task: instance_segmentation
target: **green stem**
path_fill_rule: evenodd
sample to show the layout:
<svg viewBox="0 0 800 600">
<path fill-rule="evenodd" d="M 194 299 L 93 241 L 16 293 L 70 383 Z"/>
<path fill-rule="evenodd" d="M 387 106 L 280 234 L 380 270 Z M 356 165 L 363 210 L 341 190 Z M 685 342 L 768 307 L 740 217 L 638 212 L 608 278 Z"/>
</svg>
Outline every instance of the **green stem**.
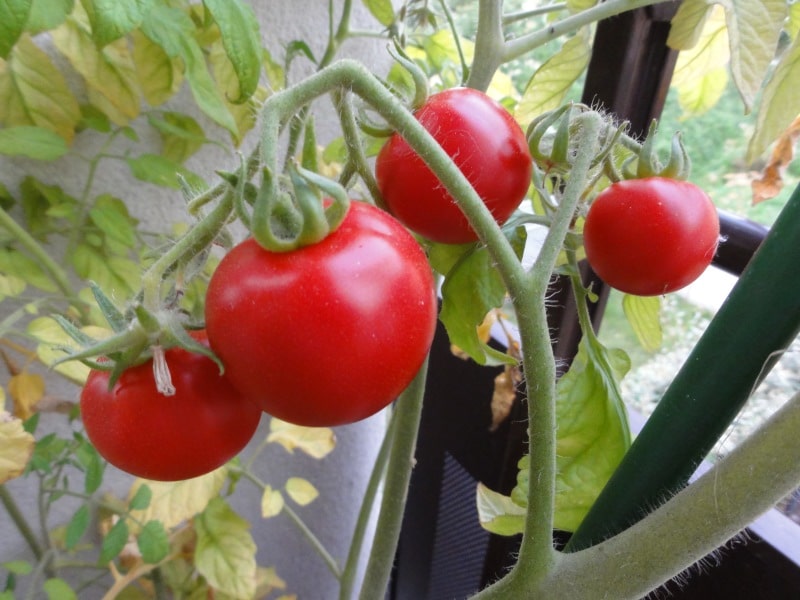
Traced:
<svg viewBox="0 0 800 600">
<path fill-rule="evenodd" d="M 461 66 L 462 70 L 462 78 L 461 76 L 462 85 L 466 82 L 469 76 L 470 68 L 466 60 L 463 50 L 457 26 L 454 21 L 452 13 L 448 5 L 447 0 L 440 0 L 439 2 L 445 15 L 449 28 L 450 28 Z"/>
<path fill-rule="evenodd" d="M 582 27 L 619 14 L 639 8 L 661 3 L 666 0 L 609 0 L 605 2 L 601 2 L 590 8 L 552 23 L 541 29 L 531 33 L 506 42 L 501 60 L 501 64 L 517 58 L 546 43 L 563 35 L 576 31 Z"/>
<path fill-rule="evenodd" d="M 571 225 L 590 173 L 592 162 L 597 152 L 601 119 L 595 114 L 589 113 L 580 122 L 581 126 L 575 133 L 579 138 L 579 147 L 586 149 L 577 156 L 563 191 L 559 208 L 554 216 L 547 236 L 531 271 L 520 282 L 513 273 L 505 274 L 503 265 L 498 266 L 505 279 L 517 314 L 526 385 L 528 408 L 528 434 L 530 442 L 530 457 L 528 505 L 522 542 L 517 563 L 508 575 L 478 594 L 476 598 L 500 599 L 530 597 L 529 590 L 547 579 L 557 560 L 552 540 L 556 468 L 556 421 L 555 408 L 556 386 L 556 367 L 549 332 L 545 303 L 550 277 Z"/>
<path fill-rule="evenodd" d="M 392 420 L 385 434 L 373 467 L 362 502 L 354 532 L 340 582 L 340 600 L 350 600 L 357 573 L 358 563 L 375 501 L 386 473 L 389 456 L 393 441 L 397 422 L 396 415 L 392 415 Z"/>
<path fill-rule="evenodd" d="M 414 459 L 414 455 L 422 410 L 428 363 L 427 358 L 416 377 L 397 401 L 393 425 L 395 429 L 386 471 L 386 478 L 377 526 L 378 533 L 375 538 L 365 574 L 359 598 L 363 600 L 371 600 L 384 597 L 393 565 L 401 528 Z"/>
<path fill-rule="evenodd" d="M 552 4 L 507 14 L 502 17 L 502 24 L 507 25 L 533 17 L 560 11 L 566 10 L 568 7 L 567 3 L 556 3 Z"/>
<path fill-rule="evenodd" d="M 503 2 L 499 0 L 480 0 L 479 7 L 478 23 L 475 40 L 474 60 L 471 66 L 466 86 L 481 90 L 487 90 L 495 73 L 503 61 L 504 47 L 504 42 L 502 26 L 502 8 Z"/>
<path fill-rule="evenodd" d="M 780 409 L 755 432 L 699 479 L 645 518 L 613 538 L 584 550 L 561 556 L 550 578 L 529 597 L 566 598 L 573 600 L 593 600 L 599 597 L 611 597 L 617 600 L 637 599 L 713 551 L 795 489 L 800 481 L 800 445 L 793 443 L 800 428 L 800 393 Z"/>
<path fill-rule="evenodd" d="M 32 235 L 19 225 L 4 209 L 0 208 L 0 226 L 4 227 L 37 261 L 50 276 L 56 285 L 69 302 L 79 307 L 84 304 L 74 291 L 66 273 L 57 262 L 55 262 L 45 249 L 34 239 Z"/>
<path fill-rule="evenodd" d="M 4 484 L 0 484 L 0 500 L 17 528 L 27 544 L 37 561 L 41 561 L 43 556 L 44 552 L 36 536 L 15 501 L 11 494 Z"/>
</svg>

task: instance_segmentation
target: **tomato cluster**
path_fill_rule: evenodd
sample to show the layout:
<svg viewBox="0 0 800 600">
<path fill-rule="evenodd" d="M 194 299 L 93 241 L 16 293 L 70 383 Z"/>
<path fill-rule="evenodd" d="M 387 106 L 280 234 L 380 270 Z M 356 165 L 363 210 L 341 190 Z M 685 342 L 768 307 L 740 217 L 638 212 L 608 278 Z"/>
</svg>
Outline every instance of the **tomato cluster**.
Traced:
<svg viewBox="0 0 800 600">
<path fill-rule="evenodd" d="M 177 348 L 166 351 L 166 361 L 177 391 L 170 397 L 156 391 L 152 361 L 126 370 L 110 389 L 108 373 L 92 372 L 82 394 L 81 403 L 87 434 L 103 456 L 120 468 L 145 478 L 173 480 L 196 476 L 223 464 L 248 444 L 263 412 L 303 426 L 336 426 L 363 419 L 385 408 L 407 387 L 423 363 L 432 342 L 437 316 L 437 299 L 432 272 L 422 247 L 404 226 L 434 241 L 453 243 L 471 242 L 478 238 L 458 206 L 418 155 L 396 134 L 377 157 L 376 175 L 391 214 L 364 203 L 352 202 L 342 223 L 321 241 L 287 252 L 272 252 L 250 238 L 233 248 L 219 263 L 207 288 L 205 312 L 207 343 L 224 365 L 224 375 L 209 358 Z M 463 172 L 498 223 L 503 223 L 519 205 L 528 190 L 532 167 L 525 136 L 508 112 L 480 91 L 459 88 L 432 96 L 416 115 Z"/>
<path fill-rule="evenodd" d="M 719 238 L 719 219 L 712 201 L 700 188 L 689 182 L 658 177 L 618 181 L 602 191 L 593 202 L 586 217 L 584 228 L 584 244 L 587 258 L 594 271 L 609 285 L 626 293 L 643 296 L 659 295 L 675 291 L 694 281 L 709 265 L 715 254 Z"/>
</svg>

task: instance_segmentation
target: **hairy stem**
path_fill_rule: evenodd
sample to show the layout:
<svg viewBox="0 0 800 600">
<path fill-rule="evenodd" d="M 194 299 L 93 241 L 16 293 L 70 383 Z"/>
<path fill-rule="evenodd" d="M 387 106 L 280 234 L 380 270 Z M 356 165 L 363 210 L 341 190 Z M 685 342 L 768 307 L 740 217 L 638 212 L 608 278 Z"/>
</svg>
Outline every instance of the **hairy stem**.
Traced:
<svg viewBox="0 0 800 600">
<path fill-rule="evenodd" d="M 395 429 L 386 471 L 387 473 L 377 526 L 380 533 L 375 539 L 370 557 L 367 565 L 360 595 L 361 600 L 370 600 L 384 596 L 392 569 L 403 518 L 414 459 L 414 455 L 421 416 L 428 365 L 427 358 L 415 378 L 396 403 L 393 428 Z"/>
<path fill-rule="evenodd" d="M 469 87 L 485 91 L 488 87 L 496 71 L 503 61 L 504 47 L 502 24 L 502 1 L 494 0 L 480 0 L 479 7 L 478 25 L 476 33 L 474 58 L 466 84 Z"/>
</svg>

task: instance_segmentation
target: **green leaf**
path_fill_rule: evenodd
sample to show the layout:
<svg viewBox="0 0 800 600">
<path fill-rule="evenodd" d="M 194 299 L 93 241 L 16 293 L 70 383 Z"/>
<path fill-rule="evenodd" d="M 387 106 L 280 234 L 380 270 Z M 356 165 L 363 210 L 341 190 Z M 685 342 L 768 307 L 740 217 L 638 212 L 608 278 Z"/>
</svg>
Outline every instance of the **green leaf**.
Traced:
<svg viewBox="0 0 800 600">
<path fill-rule="evenodd" d="M 195 28 L 191 18 L 181 10 L 157 5 L 145 15 L 142 25 L 142 32 L 165 51 L 170 58 L 180 57 L 186 66 L 186 75 L 196 102 L 202 111 L 206 113 L 209 117 L 232 133 L 236 134 L 236 125 L 214 81 L 208 71 L 203 54 L 193 35 Z"/>
<path fill-rule="evenodd" d="M 746 159 L 750 164 L 764 154 L 768 146 L 779 137 L 784 130 L 788 128 L 793 119 L 800 113 L 800 96 L 797 92 L 797 82 L 800 78 L 800 35 L 784 53 L 764 89 L 753 135 L 749 143 Z"/>
<path fill-rule="evenodd" d="M 796 2 L 790 3 L 789 12 L 789 17 L 784 27 L 786 33 L 793 41 L 800 33 L 800 3 Z"/>
<path fill-rule="evenodd" d="M 70 258 L 73 266 L 79 277 L 96 282 L 103 290 L 113 290 L 117 296 L 130 296 L 138 286 L 141 270 L 137 264 L 125 258 L 107 255 L 97 248 L 93 247 L 88 243 L 82 243 L 75 248 Z"/>
<path fill-rule="evenodd" d="M 129 535 L 129 529 L 124 519 L 119 519 L 114 524 L 102 540 L 100 555 L 98 561 L 101 564 L 105 564 L 115 559 L 124 548 L 128 541 Z"/>
<path fill-rule="evenodd" d="M 149 507 L 152 497 L 152 491 L 149 485 L 143 484 L 138 487 L 129 502 L 129 510 L 143 510 Z"/>
<path fill-rule="evenodd" d="M 67 153 L 68 149 L 66 142 L 62 137 L 50 130 L 35 126 L 22 126 L 0 129 L 0 154 L 25 156 L 29 158 L 48 161 L 57 159 Z"/>
<path fill-rule="evenodd" d="M 105 462 L 101 458 L 97 451 L 93 449 L 89 457 L 88 463 L 86 466 L 86 471 L 84 483 L 84 492 L 89 495 L 93 494 L 102 484 L 105 466 Z"/>
<path fill-rule="evenodd" d="M 0 2 L 0 58 L 6 59 L 14 45 L 20 37 L 25 28 L 31 8 L 32 0 L 4 0 Z"/>
<path fill-rule="evenodd" d="M 0 272 L 9 277 L 15 277 L 46 292 L 55 292 L 59 289 L 53 281 L 44 271 L 36 261 L 17 251 L 10 249 L 0 249 Z"/>
<path fill-rule="evenodd" d="M 68 15 L 72 12 L 74 5 L 74 0 L 33 0 L 31 9 L 26 26 L 26 30 L 33 34 L 47 31 L 56 27 L 65 21 Z"/>
<path fill-rule="evenodd" d="M 512 536 L 523 532 L 527 510 L 513 501 L 511 497 L 498 493 L 479 482 L 477 488 L 477 506 L 480 525 L 486 530 L 497 535 Z"/>
<path fill-rule="evenodd" d="M 60 70 L 55 67 L 47 54 L 34 43 L 28 34 L 23 34 L 13 49 L 6 63 L 0 63 L 0 121 L 9 127 L 21 125 L 35 125 L 53 131 L 70 143 L 74 137 L 75 129 L 81 118 L 79 106 Z"/>
<path fill-rule="evenodd" d="M 107 236 L 127 248 L 132 248 L 136 246 L 136 226 L 138 222 L 130 216 L 127 207 L 123 201 L 108 194 L 102 194 L 96 198 L 95 202 L 89 212 L 90 220 Z"/>
<path fill-rule="evenodd" d="M 204 0 L 205 7 L 209 10 L 221 33 L 223 46 L 238 78 L 239 92 L 238 96 L 229 96 L 228 101 L 239 105 L 252 96 L 258 86 L 261 69 L 261 36 L 258 23 L 251 7 L 245 4 L 240 0 Z"/>
<path fill-rule="evenodd" d="M 615 469 L 630 444 L 630 436 L 625 409 L 619 388 L 619 382 L 630 367 L 630 362 L 626 354 L 620 350 L 607 350 L 595 339 L 589 340 L 585 335 L 580 343 L 578 352 L 568 372 L 558 381 L 556 402 L 557 420 L 557 466 L 555 528 L 567 531 L 575 530 Z"/>
<path fill-rule="evenodd" d="M 115 0 L 82 0 L 82 4 L 87 13 L 91 24 L 92 36 L 98 47 L 102 47 L 126 35 L 139 26 L 145 13 L 151 6 L 153 0 L 129 0 L 122 2 Z"/>
<path fill-rule="evenodd" d="M 784 21 L 788 12 L 788 3 L 784 0 L 725 0 L 723 4 L 729 33 L 731 57 L 731 68 L 733 79 L 744 102 L 746 111 L 750 110 L 775 54 Z"/>
<path fill-rule="evenodd" d="M 162 141 L 162 156 L 178 164 L 182 164 L 208 141 L 201 126 L 191 116 L 175 112 L 166 112 L 160 117 L 153 115 L 148 115 L 148 122 L 159 131 Z"/>
<path fill-rule="evenodd" d="M 217 497 L 211 500 L 206 508 L 195 520 L 197 539 L 195 554 L 195 565 L 200 574 L 216 589 L 235 598 L 245 600 L 253 597 L 255 593 L 257 568 L 255 559 L 256 545 L 249 531 L 249 522 L 236 514 L 222 498 Z"/>
<path fill-rule="evenodd" d="M 30 574 L 33 570 L 33 565 L 27 561 L 21 560 L 15 560 L 11 561 L 0 563 L 0 567 L 11 573 L 24 576 Z"/>
<path fill-rule="evenodd" d="M 131 33 L 132 49 L 132 55 L 137 76 L 144 98 L 152 106 L 159 106 L 173 96 L 180 88 L 184 78 L 182 64 L 179 58 L 171 57 L 159 46 L 138 30 Z"/>
<path fill-rule="evenodd" d="M 170 548 L 168 533 L 161 522 L 156 520 L 151 520 L 144 525 L 137 538 L 137 545 L 145 563 L 156 564 L 160 562 L 168 555 Z"/>
<path fill-rule="evenodd" d="M 585 27 L 567 41 L 559 51 L 553 55 L 539 67 L 530 80 L 522 97 L 515 110 L 515 117 L 519 122 L 528 123 L 542 113 L 560 106 L 573 84 L 582 74 L 588 65 L 591 54 L 591 49 L 589 29 Z"/>
<path fill-rule="evenodd" d="M 48 600 L 77 600 L 77 596 L 67 582 L 59 578 L 52 578 L 45 581 L 42 587 L 48 598 Z"/>
<path fill-rule="evenodd" d="M 660 319 L 661 298 L 656 296 L 646 297 L 625 294 L 622 301 L 624 314 L 632 327 L 642 347 L 650 353 L 659 349 L 662 343 L 663 335 Z"/>
<path fill-rule="evenodd" d="M 54 44 L 68 59 L 72 65 L 84 78 L 88 86 L 87 92 L 91 103 L 102 111 L 116 124 L 125 125 L 139 114 L 141 94 L 134 65 L 127 42 L 123 39 L 106 45 L 101 50 L 96 46 L 89 32 L 71 16 L 60 26 L 51 33 Z"/>
<path fill-rule="evenodd" d="M 67 550 L 74 548 L 83 536 L 87 530 L 90 522 L 89 506 L 85 504 L 80 506 L 68 523 L 66 530 L 65 541 Z"/>
<path fill-rule="evenodd" d="M 448 254 L 449 261 L 456 260 L 447 271 L 442 288 L 442 306 L 440 318 L 448 332 L 450 342 L 460 348 L 479 364 L 516 363 L 516 360 L 504 353 L 490 347 L 480 339 L 477 329 L 491 309 L 499 307 L 503 304 L 506 293 L 505 286 L 486 248 L 476 245 L 454 247 L 450 250 L 439 250 Z M 519 257 L 523 249 L 525 240 L 524 228 L 517 228 L 513 234 L 512 243 Z M 447 263 L 440 258 L 440 266 Z M 460 248 L 461 254 L 455 257 Z"/>
<path fill-rule="evenodd" d="M 381 24 L 385 26 L 388 26 L 394 23 L 395 17 L 394 9 L 391 0 L 363 0 L 363 3 L 375 19 Z"/>
<path fill-rule="evenodd" d="M 181 185 L 179 174 L 193 186 L 200 188 L 206 187 L 203 180 L 198 176 L 180 165 L 162 156 L 148 153 L 135 158 L 125 159 L 132 173 L 137 179 L 158 185 L 175 189 L 180 189 Z"/>
</svg>

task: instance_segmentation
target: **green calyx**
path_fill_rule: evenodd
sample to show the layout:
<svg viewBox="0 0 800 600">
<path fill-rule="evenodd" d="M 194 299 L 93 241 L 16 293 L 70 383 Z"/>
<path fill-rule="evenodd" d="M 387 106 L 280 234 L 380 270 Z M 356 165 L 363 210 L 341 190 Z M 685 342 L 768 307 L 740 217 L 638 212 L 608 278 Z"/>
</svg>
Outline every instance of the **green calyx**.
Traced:
<svg viewBox="0 0 800 600">
<path fill-rule="evenodd" d="M 655 176 L 681 180 L 688 179 L 691 167 L 691 162 L 679 132 L 673 136 L 669 154 L 666 164 L 662 164 L 655 147 L 655 143 L 657 131 L 657 121 L 653 120 L 651 124 L 646 137 L 638 153 L 638 159 L 635 171 L 631 167 L 631 162 L 627 163 L 623 170 L 623 175 L 626 179 L 651 177 Z"/>
<path fill-rule="evenodd" d="M 336 230 L 346 216 L 350 202 L 345 190 L 340 184 L 294 164 L 289 164 L 288 178 L 276 178 L 270 169 L 265 167 L 262 172 L 262 183 L 255 198 L 250 226 L 254 237 L 261 246 L 272 252 L 287 252 L 319 242 Z"/>
</svg>

